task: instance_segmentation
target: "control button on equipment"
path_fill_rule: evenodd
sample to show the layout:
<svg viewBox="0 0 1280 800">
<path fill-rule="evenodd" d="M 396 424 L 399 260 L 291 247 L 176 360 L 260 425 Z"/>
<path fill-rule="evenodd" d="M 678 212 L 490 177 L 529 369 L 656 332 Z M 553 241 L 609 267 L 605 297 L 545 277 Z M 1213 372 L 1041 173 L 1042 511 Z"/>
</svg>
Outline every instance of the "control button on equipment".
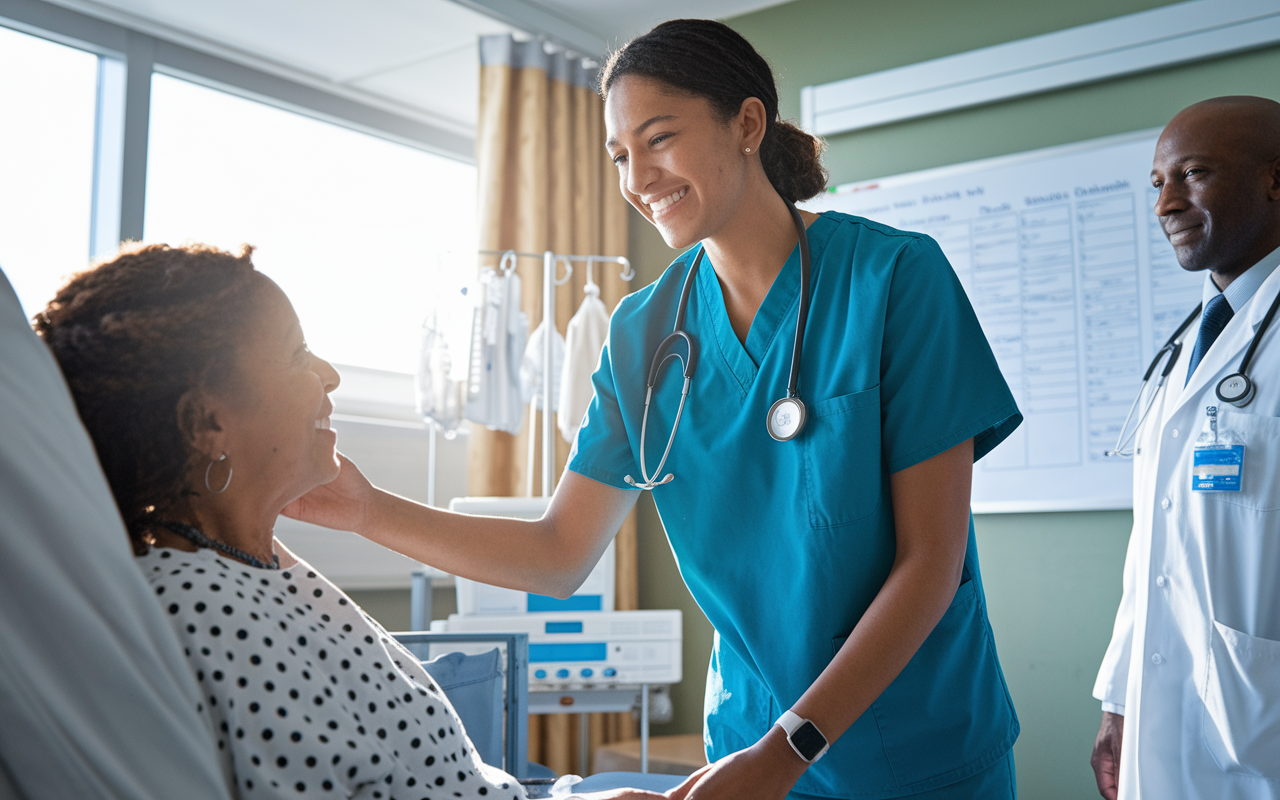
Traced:
<svg viewBox="0 0 1280 800">
<path fill-rule="evenodd" d="M 536 679 L 544 679 L 548 676 L 546 670 L 542 669 L 537 669 L 534 674 Z"/>
<path fill-rule="evenodd" d="M 570 672 L 567 668 L 562 668 L 556 671 L 556 677 L 563 679 L 570 677 Z"/>
</svg>

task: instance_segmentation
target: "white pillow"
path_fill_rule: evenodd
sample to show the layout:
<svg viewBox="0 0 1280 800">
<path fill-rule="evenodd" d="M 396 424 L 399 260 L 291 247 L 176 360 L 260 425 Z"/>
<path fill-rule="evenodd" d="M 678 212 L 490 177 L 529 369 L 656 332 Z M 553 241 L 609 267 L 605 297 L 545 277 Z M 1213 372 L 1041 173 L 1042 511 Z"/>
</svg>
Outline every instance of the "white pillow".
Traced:
<svg viewBox="0 0 1280 800">
<path fill-rule="evenodd" d="M 0 544 L 0 768 L 0 795 L 33 798 L 183 798 L 189 800 L 227 800 L 230 796 L 219 763 L 213 734 L 195 710 L 202 698 L 173 633 L 134 562 L 126 533 L 89 439 L 55 360 L 30 328 L 6 276 L 0 271 Z"/>
</svg>

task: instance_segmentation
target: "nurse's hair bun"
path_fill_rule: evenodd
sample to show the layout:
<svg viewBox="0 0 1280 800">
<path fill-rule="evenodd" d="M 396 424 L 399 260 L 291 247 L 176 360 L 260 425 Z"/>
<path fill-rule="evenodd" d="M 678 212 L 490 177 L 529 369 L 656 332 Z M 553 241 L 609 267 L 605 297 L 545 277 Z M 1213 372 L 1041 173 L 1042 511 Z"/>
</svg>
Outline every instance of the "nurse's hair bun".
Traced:
<svg viewBox="0 0 1280 800">
<path fill-rule="evenodd" d="M 776 84 L 768 63 L 745 38 L 728 26 L 714 20 L 683 19 L 664 22 L 612 52 L 600 74 L 599 92 L 606 99 L 610 88 L 621 76 L 636 75 L 660 81 L 676 90 L 706 98 L 724 121 L 736 116 L 746 98 L 757 97 L 766 107 L 767 128 L 758 151 L 766 174 L 779 195 L 794 203 L 817 196 L 826 186 L 828 176 L 820 161 L 825 143 L 790 123 L 779 119 Z"/>
</svg>

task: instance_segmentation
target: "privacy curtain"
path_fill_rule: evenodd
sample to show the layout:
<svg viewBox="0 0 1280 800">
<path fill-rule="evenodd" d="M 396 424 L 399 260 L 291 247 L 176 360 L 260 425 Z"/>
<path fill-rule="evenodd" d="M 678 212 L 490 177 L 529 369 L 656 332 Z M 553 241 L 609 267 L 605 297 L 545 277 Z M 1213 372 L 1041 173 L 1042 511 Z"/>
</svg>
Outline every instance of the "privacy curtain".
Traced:
<svg viewBox="0 0 1280 800">
<path fill-rule="evenodd" d="M 519 42 L 506 35 L 481 37 L 480 101 L 477 148 L 480 248 L 538 253 L 548 250 L 563 254 L 625 256 L 627 252 L 627 207 L 617 188 L 617 173 L 604 148 L 603 103 L 591 87 L 596 71 L 561 53 L 549 54 L 540 41 Z M 529 429 L 527 424 L 517 436 L 473 427 L 469 456 L 469 491 L 475 496 L 518 496 L 525 492 Z M 529 757 L 560 773 L 588 774 L 589 765 L 579 763 L 579 714 L 530 716 Z M 616 609 L 630 610 L 638 607 L 635 512 L 617 535 Z M 523 305 L 533 329 L 543 319 L 541 261 L 520 258 L 518 266 L 523 288 Z M 583 297 L 586 265 L 577 263 L 570 281 L 557 289 L 555 322 L 562 335 Z M 591 746 L 634 737 L 632 720 L 628 714 L 592 714 L 590 725 Z M 594 278 L 610 311 L 630 289 L 615 264 L 596 264 Z M 570 446 L 556 432 L 556 475 L 563 470 Z M 533 486 L 541 487 L 541 452 L 537 453 Z M 540 448 L 541 414 L 533 434 Z"/>
</svg>

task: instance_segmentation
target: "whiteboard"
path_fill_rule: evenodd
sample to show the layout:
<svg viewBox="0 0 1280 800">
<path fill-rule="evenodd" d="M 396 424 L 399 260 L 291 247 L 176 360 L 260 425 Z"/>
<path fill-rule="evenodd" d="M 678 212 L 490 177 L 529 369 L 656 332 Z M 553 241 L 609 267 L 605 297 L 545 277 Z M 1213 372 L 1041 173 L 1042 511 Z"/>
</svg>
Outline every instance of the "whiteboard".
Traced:
<svg viewBox="0 0 1280 800">
<path fill-rule="evenodd" d="M 1026 421 L 974 467 L 973 510 L 978 513 L 1131 508 L 1131 462 L 1102 454 L 1112 448 L 1150 358 L 1200 300 L 1204 277 L 1181 269 L 1152 209 L 1156 198 L 1149 179 L 1157 129 L 836 187 L 804 205 L 809 211 L 837 210 L 934 237 L 949 259 L 970 300 Z"/>
</svg>

